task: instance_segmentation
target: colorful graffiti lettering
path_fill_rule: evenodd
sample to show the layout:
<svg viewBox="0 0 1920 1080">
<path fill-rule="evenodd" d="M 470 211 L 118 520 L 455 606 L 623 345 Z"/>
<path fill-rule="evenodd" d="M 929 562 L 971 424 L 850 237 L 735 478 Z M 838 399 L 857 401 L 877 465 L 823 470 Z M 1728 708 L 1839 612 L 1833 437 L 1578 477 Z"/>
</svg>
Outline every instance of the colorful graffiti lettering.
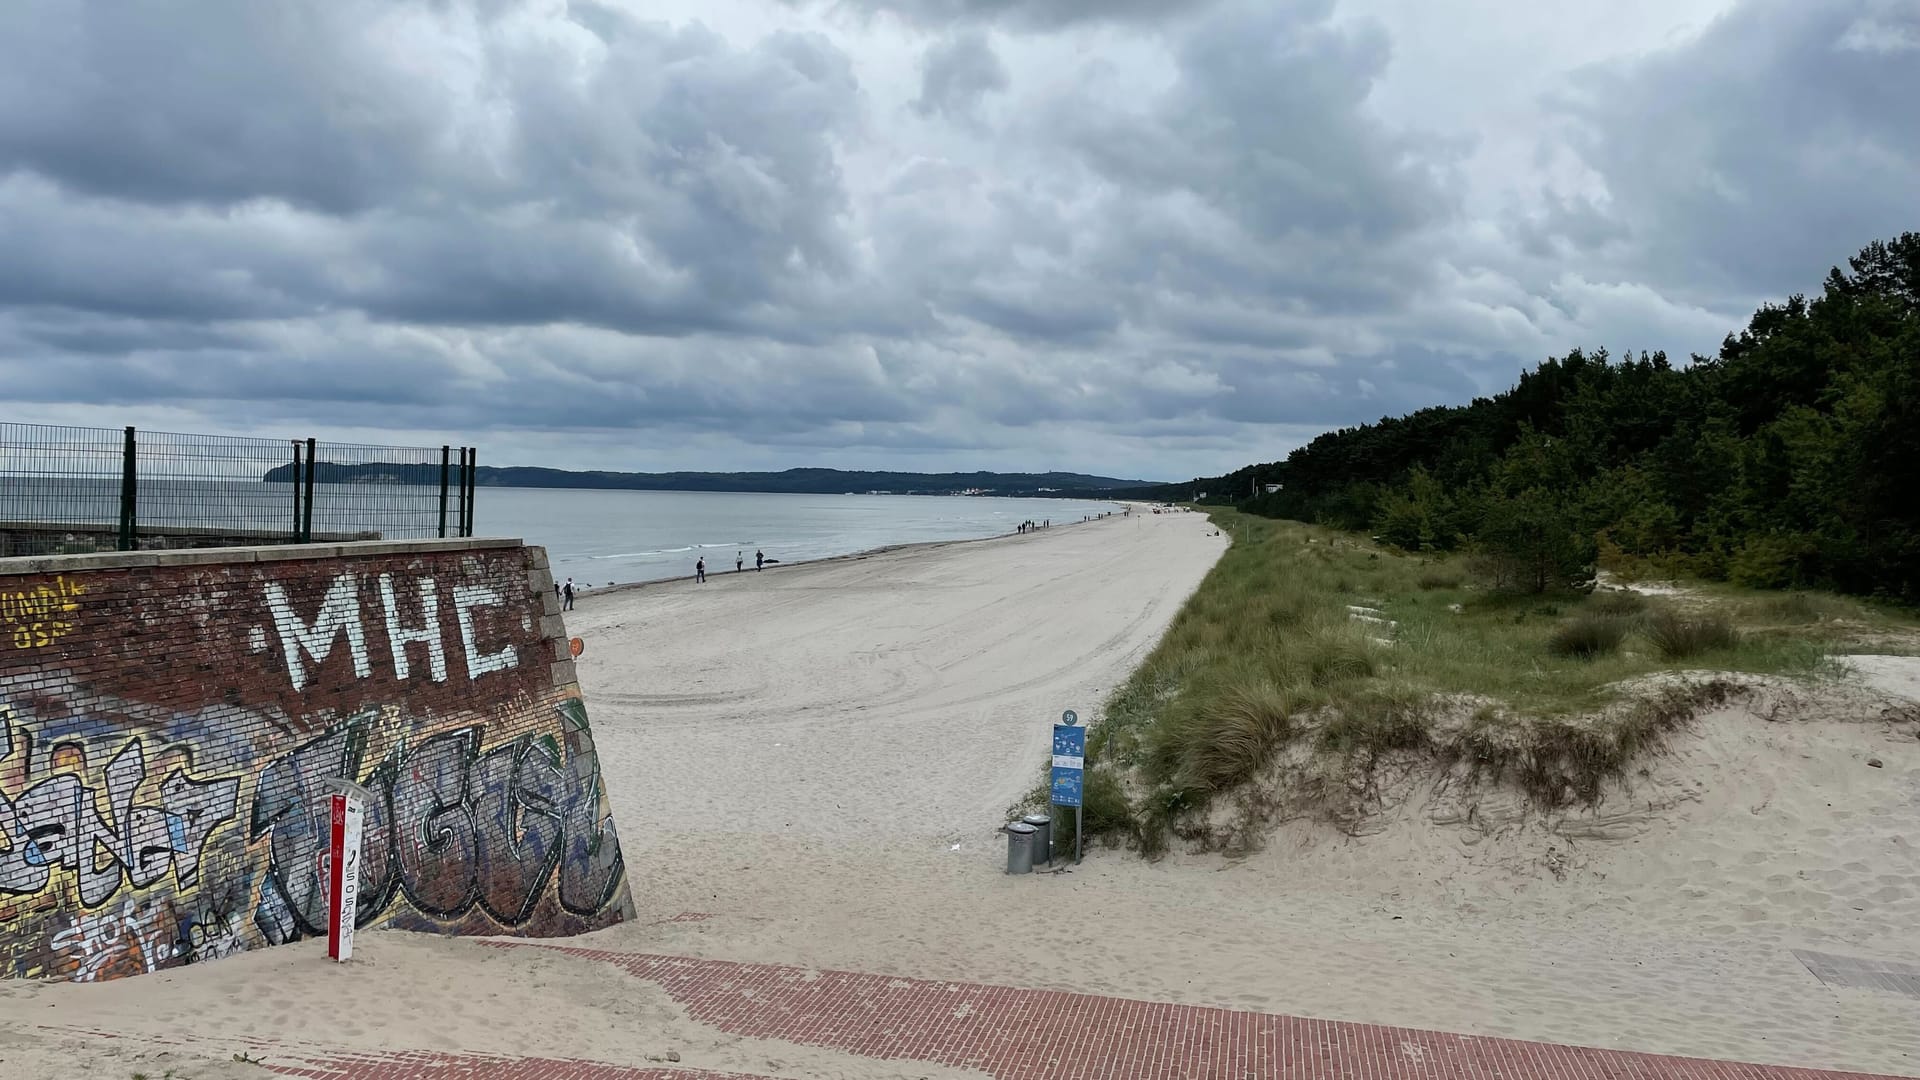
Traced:
<svg viewBox="0 0 1920 1080">
<path fill-rule="evenodd" d="M 524 735 L 483 751 L 483 726 L 468 726 L 396 748 L 371 763 L 367 743 L 379 725 L 373 714 L 351 718 L 270 765 L 258 778 L 248 839 L 269 844 L 270 860 L 254 921 L 263 935 L 275 945 L 324 931 L 328 779 L 354 776 L 374 797 L 367 809 L 360 888 L 360 926 L 377 920 L 401 894 L 415 911 L 441 919 L 457 919 L 477 907 L 501 926 L 516 927 L 530 919 L 557 875 L 557 905 L 569 914 L 592 915 L 605 909 L 623 879 L 623 866 L 583 707 L 572 697 L 557 705 L 563 737 Z"/>
<path fill-rule="evenodd" d="M 127 903 L 117 912 L 84 912 L 72 917 L 69 925 L 53 934 L 51 946 L 72 962 L 72 978 L 76 981 L 93 981 L 156 971 L 177 955 L 174 940 L 166 927 L 162 913 L 150 906 L 140 907 Z"/>
<path fill-rule="evenodd" d="M 246 950 L 239 920 L 231 914 L 211 914 L 204 917 L 182 920 L 182 929 L 177 948 L 189 963 L 198 963 L 223 958 Z"/>
<path fill-rule="evenodd" d="M 0 591 L 0 635 L 17 649 L 46 648 L 66 635 L 75 627 L 71 617 L 81 609 L 77 598 L 86 592 L 84 585 L 60 575 L 52 585 L 40 585 L 30 590 Z"/>
<path fill-rule="evenodd" d="M 90 909 L 106 903 L 125 885 L 144 889 L 171 873 L 178 888 L 190 888 L 197 882 L 201 853 L 213 831 L 237 815 L 239 779 L 195 779 L 182 767 L 176 767 L 158 784 L 157 801 L 141 801 L 140 791 L 150 780 L 142 738 L 128 738 L 95 778 L 90 778 L 87 747 L 68 741 L 45 746 L 43 768 L 35 770 L 29 736 L 19 739 L 28 758 L 22 774 L 52 773 L 13 796 L 0 787 L 0 842 L 0 895 L 34 894 L 50 887 L 57 870 L 72 876 L 80 904 Z M 0 703 L 0 763 L 16 752 L 13 708 Z"/>
</svg>

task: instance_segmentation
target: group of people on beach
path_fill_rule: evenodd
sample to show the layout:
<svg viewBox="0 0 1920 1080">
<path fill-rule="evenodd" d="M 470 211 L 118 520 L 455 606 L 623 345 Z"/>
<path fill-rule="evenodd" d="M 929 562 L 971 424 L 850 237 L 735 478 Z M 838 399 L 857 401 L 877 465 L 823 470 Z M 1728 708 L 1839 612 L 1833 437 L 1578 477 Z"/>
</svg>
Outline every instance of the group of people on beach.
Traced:
<svg viewBox="0 0 1920 1080">
<path fill-rule="evenodd" d="M 570 611 L 574 609 L 576 594 L 576 587 L 572 578 L 568 576 L 563 583 L 556 582 L 554 586 L 556 597 L 561 600 L 562 611 Z M 707 579 L 705 560 L 703 556 L 696 562 L 695 577 L 698 583 L 705 583 Z M 767 560 L 762 550 L 756 550 L 755 563 L 756 572 L 762 570 Z M 744 552 L 736 552 L 736 572 L 744 572 Z"/>
<path fill-rule="evenodd" d="M 574 610 L 576 590 L 573 580 L 570 576 L 564 583 L 555 583 L 556 597 L 561 598 L 563 611 Z M 1028 520 L 1017 526 L 1016 533 L 1024 534 L 1051 526 L 1051 518 L 1038 521 Z M 695 582 L 703 584 L 707 581 L 707 571 L 704 556 L 695 561 Z M 763 570 L 767 560 L 762 550 L 756 550 L 755 561 L 756 572 Z M 736 573 L 744 572 L 744 551 L 736 551 Z M 1083 517 L 1083 521 L 1091 519 Z M 1109 516 L 1103 513 L 1101 517 Z"/>
<path fill-rule="evenodd" d="M 570 576 L 564 583 L 555 583 L 556 596 L 562 600 L 562 610 L 569 611 L 574 609 L 576 590 L 573 580 Z M 1028 520 L 1017 526 L 1016 533 L 1024 534 L 1051 526 L 1051 518 L 1038 521 Z M 695 561 L 695 582 L 703 584 L 707 582 L 707 571 L 704 556 Z M 763 570 L 767 560 L 762 550 L 755 550 L 755 572 Z M 744 572 L 745 566 L 744 551 L 736 551 L 736 573 Z"/>
<path fill-rule="evenodd" d="M 706 583 L 707 577 L 704 556 L 696 561 L 695 578 L 698 583 Z M 756 550 L 756 572 L 763 570 L 766 558 L 763 551 Z M 744 552 L 736 552 L 736 572 L 744 572 Z"/>
</svg>

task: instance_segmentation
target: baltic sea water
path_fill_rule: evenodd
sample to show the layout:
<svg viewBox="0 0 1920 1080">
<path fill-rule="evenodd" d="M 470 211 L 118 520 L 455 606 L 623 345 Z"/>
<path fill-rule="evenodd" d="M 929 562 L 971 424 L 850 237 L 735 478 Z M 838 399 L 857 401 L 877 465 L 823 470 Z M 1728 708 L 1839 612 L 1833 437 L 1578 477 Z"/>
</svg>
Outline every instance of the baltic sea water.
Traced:
<svg viewBox="0 0 1920 1080">
<path fill-rule="evenodd" d="M 751 571 L 757 550 L 784 564 L 841 556 L 897 545 L 982 538 L 1010 533 L 1023 521 L 1053 520 L 1056 527 L 1120 509 L 1114 502 L 980 497 L 616 491 L 482 487 L 476 494 L 476 530 L 480 535 L 516 537 L 547 548 L 556 581 L 570 577 L 589 588 L 693 575 L 696 560 L 705 557 L 709 573 L 732 572 L 737 552 Z"/>
</svg>

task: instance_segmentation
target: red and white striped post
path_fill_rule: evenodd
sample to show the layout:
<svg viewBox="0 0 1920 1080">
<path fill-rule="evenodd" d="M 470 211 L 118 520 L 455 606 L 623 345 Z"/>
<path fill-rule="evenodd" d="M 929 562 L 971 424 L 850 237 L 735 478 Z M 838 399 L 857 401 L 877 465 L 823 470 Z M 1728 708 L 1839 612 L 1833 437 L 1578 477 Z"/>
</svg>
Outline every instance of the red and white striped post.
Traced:
<svg viewBox="0 0 1920 1080">
<path fill-rule="evenodd" d="M 342 963 L 350 959 L 357 911 L 357 896 L 361 857 L 361 840 L 367 791 L 344 781 L 333 781 L 341 790 L 331 796 L 328 884 L 328 957 Z"/>
</svg>

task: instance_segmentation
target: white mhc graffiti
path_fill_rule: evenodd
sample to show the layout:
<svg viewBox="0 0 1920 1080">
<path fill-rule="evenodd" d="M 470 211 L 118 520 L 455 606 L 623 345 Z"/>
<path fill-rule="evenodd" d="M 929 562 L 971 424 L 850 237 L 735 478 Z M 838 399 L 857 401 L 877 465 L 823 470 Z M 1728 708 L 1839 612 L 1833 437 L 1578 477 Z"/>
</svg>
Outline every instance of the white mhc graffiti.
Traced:
<svg viewBox="0 0 1920 1080">
<path fill-rule="evenodd" d="M 265 594 L 294 690 L 303 690 L 310 681 L 309 659 L 314 668 L 324 663 L 344 633 L 357 678 L 368 678 L 373 670 L 362 613 L 359 579 L 351 573 L 334 578 L 311 622 L 301 618 L 294 610 L 283 586 L 277 582 L 266 583 Z M 446 646 L 440 621 L 441 593 L 434 577 L 419 577 L 410 582 L 421 622 L 408 626 L 400 611 L 398 588 L 392 574 L 377 577 L 388 647 L 396 678 L 406 681 L 412 674 L 408 645 L 425 645 L 430 679 L 443 683 L 448 677 Z M 482 652 L 477 637 L 475 612 L 483 608 L 504 606 L 505 600 L 497 590 L 485 585 L 463 584 L 451 588 L 452 607 L 469 679 L 514 667 L 518 658 L 512 644 L 494 652 Z"/>
</svg>

